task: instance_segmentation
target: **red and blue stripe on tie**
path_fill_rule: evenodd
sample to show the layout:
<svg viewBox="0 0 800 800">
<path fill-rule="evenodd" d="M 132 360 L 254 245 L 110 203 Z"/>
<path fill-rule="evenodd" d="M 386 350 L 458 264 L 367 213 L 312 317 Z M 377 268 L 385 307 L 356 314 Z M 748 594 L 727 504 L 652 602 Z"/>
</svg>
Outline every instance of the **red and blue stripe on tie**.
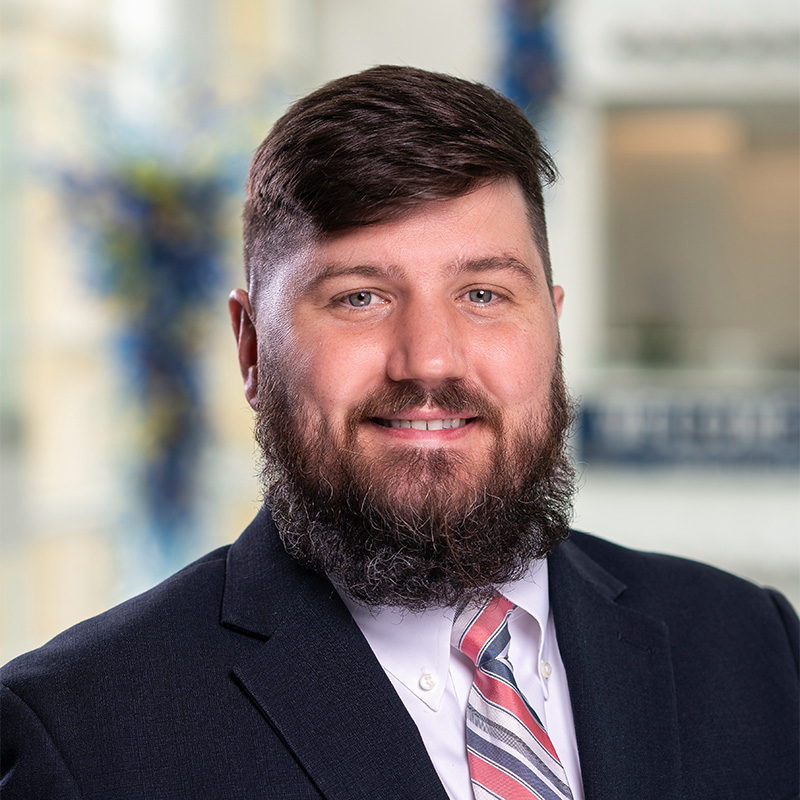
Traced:
<svg viewBox="0 0 800 800">
<path fill-rule="evenodd" d="M 467 755 L 476 800 L 571 800 L 572 796 L 563 767 L 542 722 L 517 687 L 512 668 L 506 657 L 509 644 L 508 617 L 515 605 L 498 594 L 481 606 L 467 606 L 457 612 L 453 629 L 453 643 L 477 665 L 468 702 L 466 721 Z"/>
</svg>

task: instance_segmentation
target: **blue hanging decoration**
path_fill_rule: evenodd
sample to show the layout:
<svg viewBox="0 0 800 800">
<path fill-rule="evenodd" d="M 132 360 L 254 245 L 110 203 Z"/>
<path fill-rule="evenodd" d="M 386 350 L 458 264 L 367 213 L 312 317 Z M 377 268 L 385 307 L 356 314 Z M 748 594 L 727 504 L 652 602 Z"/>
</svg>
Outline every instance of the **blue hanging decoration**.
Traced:
<svg viewBox="0 0 800 800">
<path fill-rule="evenodd" d="M 560 88 L 561 80 L 558 49 L 553 20 L 554 0 L 503 0 L 502 10 L 507 45 L 502 65 L 501 90 L 533 119 L 539 119 L 546 116 L 548 107 Z"/>
<path fill-rule="evenodd" d="M 221 283 L 222 207 L 229 190 L 220 176 L 170 171 L 157 162 L 123 161 L 102 177 L 66 181 L 70 202 L 75 201 L 94 252 L 92 283 L 113 302 L 118 313 L 120 358 L 137 401 L 140 422 L 137 448 L 138 498 L 149 528 L 163 556 L 168 559 L 180 550 L 182 534 L 191 529 L 196 505 L 196 470 L 204 437 L 204 398 L 199 374 L 203 321 Z"/>
</svg>

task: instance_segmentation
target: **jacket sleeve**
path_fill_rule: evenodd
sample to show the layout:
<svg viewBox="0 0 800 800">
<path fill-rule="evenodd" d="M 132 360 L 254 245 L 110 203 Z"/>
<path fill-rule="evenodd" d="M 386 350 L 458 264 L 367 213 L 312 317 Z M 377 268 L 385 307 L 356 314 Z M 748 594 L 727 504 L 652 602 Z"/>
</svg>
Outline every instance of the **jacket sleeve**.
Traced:
<svg viewBox="0 0 800 800">
<path fill-rule="evenodd" d="M 80 800 L 82 796 L 75 780 L 46 729 L 34 711 L 8 687 L 2 686 L 0 690 L 0 796 L 6 800 Z"/>
</svg>

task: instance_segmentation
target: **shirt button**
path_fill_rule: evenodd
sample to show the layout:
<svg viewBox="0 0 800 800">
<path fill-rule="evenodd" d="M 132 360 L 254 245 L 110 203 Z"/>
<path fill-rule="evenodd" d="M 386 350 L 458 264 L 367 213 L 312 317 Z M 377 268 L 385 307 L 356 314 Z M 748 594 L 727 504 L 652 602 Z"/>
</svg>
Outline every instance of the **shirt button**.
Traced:
<svg viewBox="0 0 800 800">
<path fill-rule="evenodd" d="M 544 678 L 549 678 L 552 673 L 552 668 L 549 662 L 545 661 L 541 661 L 541 672 Z"/>
<path fill-rule="evenodd" d="M 427 672 L 423 673 L 419 680 L 419 685 L 422 690 L 426 691 L 430 691 L 434 689 L 437 683 L 436 678 L 433 674 Z"/>
</svg>

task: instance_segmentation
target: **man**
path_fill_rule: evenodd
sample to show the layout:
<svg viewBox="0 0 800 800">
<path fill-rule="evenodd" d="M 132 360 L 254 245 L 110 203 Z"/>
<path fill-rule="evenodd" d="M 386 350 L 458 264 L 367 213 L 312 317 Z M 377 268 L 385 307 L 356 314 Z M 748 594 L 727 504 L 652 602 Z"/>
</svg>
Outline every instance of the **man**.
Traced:
<svg viewBox="0 0 800 800">
<path fill-rule="evenodd" d="M 555 169 L 530 125 L 513 105 L 486 87 L 410 68 L 382 67 L 330 83 L 292 106 L 257 151 L 248 179 L 244 231 L 248 291 L 233 291 L 230 308 L 246 395 L 257 414 L 256 434 L 264 453 L 265 508 L 234 545 L 210 554 L 146 594 L 70 630 L 4 669 L 3 764 L 6 798 L 479 798 L 796 798 L 798 794 L 798 620 L 784 598 L 702 565 L 630 551 L 567 529 L 573 475 L 563 449 L 571 414 L 560 371 L 558 325 L 564 292 L 551 281 L 541 188 Z"/>
</svg>

